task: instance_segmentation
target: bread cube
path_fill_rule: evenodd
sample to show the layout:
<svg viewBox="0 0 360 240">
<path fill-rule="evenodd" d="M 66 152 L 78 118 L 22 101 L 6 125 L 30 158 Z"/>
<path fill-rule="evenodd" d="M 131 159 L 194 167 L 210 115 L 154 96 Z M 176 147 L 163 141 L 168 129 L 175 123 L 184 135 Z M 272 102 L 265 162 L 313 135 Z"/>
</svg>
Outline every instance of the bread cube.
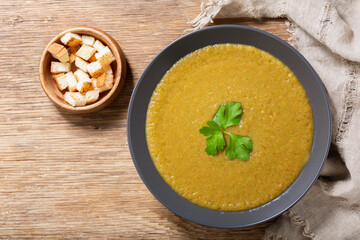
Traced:
<svg viewBox="0 0 360 240">
<path fill-rule="evenodd" d="M 113 73 L 111 65 L 107 65 L 103 67 L 104 71 L 105 72 L 110 74 L 114 74 Z"/>
<path fill-rule="evenodd" d="M 56 74 L 52 75 L 53 79 L 55 80 L 59 78 L 60 77 L 66 75 L 63 73 L 58 73 L 60 74 Z"/>
<path fill-rule="evenodd" d="M 77 81 L 73 73 L 74 72 L 69 72 L 65 74 L 67 83 L 68 85 L 68 90 L 71 92 L 75 92 L 76 90 Z"/>
<path fill-rule="evenodd" d="M 87 67 L 89 64 L 88 62 L 78 57 L 76 57 L 75 62 L 75 66 L 79 68 L 85 72 L 89 71 L 87 69 Z"/>
<path fill-rule="evenodd" d="M 69 58 L 69 62 L 72 63 L 75 61 L 77 56 L 76 57 L 76 53 L 79 49 L 80 47 L 79 45 L 74 47 L 69 47 L 68 49 L 69 55 L 70 53 Z"/>
<path fill-rule="evenodd" d="M 98 53 L 96 53 L 92 55 L 88 60 L 89 62 L 93 62 L 97 61 L 97 59 L 95 55 Z"/>
<path fill-rule="evenodd" d="M 60 73 L 69 72 L 70 70 L 70 64 L 68 63 L 56 62 L 52 61 L 51 64 L 51 73 Z"/>
<path fill-rule="evenodd" d="M 53 75 L 54 80 L 55 80 L 60 91 L 61 91 L 67 88 L 68 84 L 67 85 L 66 77 L 64 73 L 60 73 L 60 74 Z"/>
<path fill-rule="evenodd" d="M 82 42 L 82 38 L 77 34 L 76 34 L 69 32 L 67 33 L 60 39 L 62 43 L 68 46 L 73 47 L 77 46 L 78 45 Z"/>
<path fill-rule="evenodd" d="M 76 84 L 76 89 L 80 92 L 85 92 L 89 90 L 90 90 L 91 86 L 92 86 L 92 82 L 87 73 L 86 73 L 80 69 L 78 69 L 74 74 L 78 81 L 77 86 Z"/>
<path fill-rule="evenodd" d="M 105 46 L 98 40 L 97 39 L 93 45 L 94 48 L 99 52 L 103 51 L 105 48 Z"/>
<path fill-rule="evenodd" d="M 64 96 L 66 102 L 67 102 L 71 105 L 75 107 L 81 106 L 85 106 L 86 104 L 86 97 L 82 94 L 78 92 L 66 92 Z"/>
<path fill-rule="evenodd" d="M 56 43 L 54 43 L 50 45 L 47 50 L 52 54 L 56 54 L 60 52 L 64 47 L 63 45 Z"/>
<path fill-rule="evenodd" d="M 78 70 L 74 72 L 75 78 L 76 76 L 77 81 L 83 80 L 86 81 L 90 80 L 89 75 L 82 70 L 80 69 L 78 69 Z"/>
<path fill-rule="evenodd" d="M 83 44 L 80 49 L 76 52 L 76 55 L 80 57 L 85 60 L 88 60 L 96 51 L 96 49 L 88 45 L 84 44 Z"/>
<path fill-rule="evenodd" d="M 86 92 L 90 90 L 92 86 L 92 81 L 90 79 L 86 80 L 80 79 L 77 84 L 76 87 L 76 89 L 80 92 Z"/>
<path fill-rule="evenodd" d="M 95 38 L 91 36 L 85 35 L 80 36 L 82 37 L 82 41 L 83 43 L 88 45 L 91 46 L 95 43 Z"/>
<path fill-rule="evenodd" d="M 62 45 L 57 43 L 53 43 L 53 44 L 49 46 L 48 50 L 54 58 L 58 59 L 60 62 L 64 63 L 69 61 L 69 57 L 67 49 Z"/>
<path fill-rule="evenodd" d="M 93 90 L 86 92 L 85 96 L 86 98 L 86 104 L 89 104 L 94 102 L 98 100 L 99 96 L 99 92 L 100 94 L 99 90 Z"/>
<path fill-rule="evenodd" d="M 94 77 L 98 75 L 99 75 L 104 72 L 104 69 L 103 69 L 101 64 L 97 61 L 95 62 L 91 62 L 93 63 L 88 64 L 87 69 L 91 76 Z"/>
<path fill-rule="evenodd" d="M 69 63 L 73 63 L 75 61 L 77 56 L 75 54 L 71 53 L 69 57 Z"/>
<path fill-rule="evenodd" d="M 113 75 L 108 73 L 103 72 L 100 76 L 93 78 L 92 79 L 92 84 L 94 88 L 94 90 L 99 90 L 100 93 L 105 91 L 111 89 L 113 85 Z"/>
<path fill-rule="evenodd" d="M 103 66 L 109 65 L 109 64 L 115 60 L 115 58 L 112 53 L 110 49 L 107 47 L 105 47 L 105 49 L 103 51 L 99 52 L 99 54 L 97 58 L 98 62 Z"/>
</svg>

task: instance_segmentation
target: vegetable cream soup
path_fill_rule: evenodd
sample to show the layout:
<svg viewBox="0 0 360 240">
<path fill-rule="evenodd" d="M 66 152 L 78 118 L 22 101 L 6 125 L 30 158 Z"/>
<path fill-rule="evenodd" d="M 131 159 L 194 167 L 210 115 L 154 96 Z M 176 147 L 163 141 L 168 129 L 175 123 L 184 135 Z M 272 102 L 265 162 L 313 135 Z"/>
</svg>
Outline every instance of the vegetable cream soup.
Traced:
<svg viewBox="0 0 360 240">
<path fill-rule="evenodd" d="M 297 177 L 309 159 L 313 136 L 313 121 L 312 110 L 306 92 L 291 70 L 279 60 L 268 53 L 251 46 L 234 44 L 217 44 L 200 49 L 179 60 L 163 77 L 155 89 L 148 108 L 146 124 L 146 134 L 149 151 L 157 170 L 166 182 L 180 195 L 191 202 L 210 209 L 225 211 L 239 211 L 254 208 L 273 200 L 288 188 Z M 225 108 L 220 117 L 224 120 L 235 120 L 225 127 L 215 123 L 217 138 L 200 133 L 200 129 L 207 125 L 208 121 L 215 120 L 214 116 L 226 103 L 237 103 L 236 109 Z M 247 139 L 247 143 L 252 144 L 251 148 L 241 141 L 233 141 L 228 137 L 237 135 L 239 139 Z M 248 158 L 235 157 L 234 153 L 247 154 Z M 229 117 L 235 110 L 238 119 Z M 209 152 L 209 146 L 214 147 L 215 152 Z M 232 148 L 233 156 L 229 154 Z M 207 129 L 214 135 L 214 131 Z"/>
</svg>

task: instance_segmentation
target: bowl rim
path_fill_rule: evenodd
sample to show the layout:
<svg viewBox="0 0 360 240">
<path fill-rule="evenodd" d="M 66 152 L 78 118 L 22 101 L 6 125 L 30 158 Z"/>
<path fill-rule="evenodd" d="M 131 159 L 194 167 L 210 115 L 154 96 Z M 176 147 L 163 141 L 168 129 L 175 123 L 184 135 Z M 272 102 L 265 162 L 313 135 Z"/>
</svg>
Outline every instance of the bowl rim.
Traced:
<svg viewBox="0 0 360 240">
<path fill-rule="evenodd" d="M 332 134 L 332 121 L 328 96 L 325 88 L 321 80 L 311 65 L 296 49 L 286 42 L 272 34 L 252 27 L 237 25 L 218 25 L 201 29 L 187 34 L 179 38 L 172 42 L 158 53 L 148 65 L 140 77 L 133 91 L 129 104 L 127 119 L 127 135 L 129 148 L 133 162 L 138 173 L 144 183 L 151 193 L 167 208 L 179 216 L 198 224 L 210 227 L 223 228 L 241 228 L 256 225 L 270 220 L 278 216 L 296 204 L 308 191 L 317 179 L 327 157 L 330 146 Z M 145 160 L 137 159 L 137 153 L 134 148 L 135 144 L 139 139 L 133 138 L 133 131 L 141 125 L 139 119 L 134 119 L 133 115 L 135 114 L 134 105 L 140 88 L 145 81 L 146 76 L 160 57 L 168 52 L 169 49 L 187 39 L 199 34 L 204 34 L 215 31 L 239 31 L 237 30 L 253 32 L 273 40 L 292 53 L 307 69 L 315 81 L 321 94 L 320 98 L 323 102 L 324 119 L 326 119 L 326 123 L 323 129 L 325 136 L 323 137 L 322 152 L 316 155 L 320 159 L 311 162 L 317 161 L 316 169 L 311 169 L 310 164 L 313 155 L 316 136 L 314 108 L 313 110 L 314 126 L 314 136 L 310 159 L 296 179 L 286 190 L 277 197 L 269 202 L 255 208 L 243 211 L 227 212 L 208 209 L 197 205 L 183 198 L 179 195 L 168 185 L 157 172 L 161 179 L 159 185 L 163 188 L 169 188 L 171 189 L 160 190 L 149 182 L 149 177 L 145 175 L 144 169 L 140 164 L 144 165 L 144 161 L 150 160 L 147 167 L 154 165 L 151 158 Z M 303 176 L 305 169 L 312 171 L 305 187 L 303 186 L 301 190 L 291 202 L 287 202 L 286 206 L 278 206 L 283 195 L 289 194 L 294 186 L 300 188 L 301 184 L 299 179 L 304 180 L 305 176 Z M 275 204 L 276 208 L 272 213 L 262 217 L 261 212 L 263 208 L 271 209 Z M 234 223 L 227 221 L 237 219 L 236 215 L 243 217 L 249 217 L 249 219 L 238 223 Z M 186 212 L 182 209 L 169 201 L 176 201 L 176 204 L 182 204 L 184 209 L 190 208 L 194 213 Z M 144 132 L 136 135 L 144 137 L 146 142 L 146 135 Z M 257 218 L 252 218 L 253 213 L 257 213 Z M 163 197 L 164 190 L 169 196 Z M 211 218 L 214 220 L 203 219 L 207 217 Z M 158 178 L 155 172 L 153 178 Z M 300 78 L 299 80 L 304 87 L 304 84 Z M 148 151 L 147 142 L 145 152 Z M 311 106 L 313 107 L 313 102 L 311 100 Z M 162 77 L 155 83 L 157 84 Z M 188 55 L 186 52 L 183 56 Z M 308 90 L 306 89 L 309 98 Z M 161 180 L 166 184 L 161 183 Z M 220 223 L 219 221 L 225 221 Z"/>
<path fill-rule="evenodd" d="M 124 55 L 121 48 L 115 39 L 109 34 L 99 29 L 94 27 L 84 26 L 79 26 L 77 27 L 73 27 L 65 30 L 53 37 L 46 46 L 42 54 L 40 59 L 39 70 L 39 76 L 41 85 L 43 90 L 50 100 L 54 103 L 59 107 L 71 112 L 76 113 L 89 113 L 94 111 L 92 110 L 98 111 L 102 109 L 112 102 L 120 92 L 124 86 L 126 71 L 126 63 Z M 100 100 L 95 102 L 88 105 L 78 107 L 74 107 L 64 101 L 65 102 L 60 101 L 47 90 L 46 85 L 46 78 L 43 70 L 46 66 L 45 61 L 47 54 L 51 54 L 47 50 L 51 44 L 55 43 L 63 36 L 67 33 L 71 32 L 77 33 L 87 31 L 91 33 L 94 33 L 102 37 L 104 39 L 101 39 L 93 35 L 88 34 L 103 42 L 108 42 L 114 45 L 106 44 L 111 50 L 116 60 L 115 60 L 117 67 L 117 72 L 113 74 L 114 76 L 114 85 Z"/>
</svg>

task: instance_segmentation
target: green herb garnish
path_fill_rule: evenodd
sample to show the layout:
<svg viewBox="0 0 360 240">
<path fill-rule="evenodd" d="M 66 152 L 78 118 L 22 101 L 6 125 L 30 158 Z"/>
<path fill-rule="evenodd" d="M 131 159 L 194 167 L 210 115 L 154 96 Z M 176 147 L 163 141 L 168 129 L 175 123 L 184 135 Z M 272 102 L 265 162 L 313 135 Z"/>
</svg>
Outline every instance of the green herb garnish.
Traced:
<svg viewBox="0 0 360 240">
<path fill-rule="evenodd" d="M 240 123 L 242 111 L 241 107 L 241 103 L 232 102 L 234 103 L 227 103 L 224 105 L 220 105 L 219 109 L 212 120 L 207 122 L 207 126 L 201 128 L 199 132 L 208 138 L 206 138 L 207 146 L 205 150 L 208 154 L 212 156 L 216 154 L 224 148 L 225 144 L 224 133 L 229 136 L 229 143 L 225 151 L 225 153 L 230 160 L 234 160 L 236 157 L 240 160 L 248 160 L 253 146 L 251 138 L 232 134 L 228 132 L 224 131 L 227 127 L 237 125 Z"/>
<path fill-rule="evenodd" d="M 207 146 L 205 150 L 208 154 L 213 156 L 223 149 L 225 145 L 225 141 L 222 130 L 215 121 L 211 120 L 213 121 L 208 121 L 207 124 L 209 127 L 206 126 L 200 129 L 200 133 L 204 135 L 205 136 L 210 136 L 206 138 Z"/>
<path fill-rule="evenodd" d="M 225 153 L 231 161 L 237 158 L 240 160 L 248 160 L 250 157 L 250 153 L 252 150 L 252 141 L 250 137 L 245 137 L 238 135 L 234 135 L 227 132 L 225 132 L 229 137 L 229 144 L 225 151 Z"/>
<path fill-rule="evenodd" d="M 234 125 L 238 125 L 240 123 L 242 110 L 241 107 L 241 103 L 238 103 L 234 102 L 232 103 L 227 103 L 224 105 L 220 105 L 219 109 L 218 110 L 213 119 L 213 121 L 217 123 L 221 128 L 226 129 L 226 128 Z"/>
</svg>

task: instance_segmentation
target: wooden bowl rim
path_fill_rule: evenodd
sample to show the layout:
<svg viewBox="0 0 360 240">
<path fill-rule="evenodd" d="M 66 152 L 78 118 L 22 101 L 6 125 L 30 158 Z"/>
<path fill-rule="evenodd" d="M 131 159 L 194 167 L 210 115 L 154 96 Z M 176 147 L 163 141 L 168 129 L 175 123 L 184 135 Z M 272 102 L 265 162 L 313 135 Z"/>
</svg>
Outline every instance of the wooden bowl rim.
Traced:
<svg viewBox="0 0 360 240">
<path fill-rule="evenodd" d="M 107 33 L 97 28 L 84 26 L 79 26 L 68 29 L 60 33 L 53 38 L 51 40 L 47 45 L 44 50 L 40 59 L 39 74 L 41 85 L 43 89 L 46 94 L 56 105 L 69 111 L 75 113 L 87 113 L 99 111 L 111 103 L 120 92 L 123 87 L 125 79 L 126 64 L 124 55 L 118 43 Z M 50 54 L 47 50 L 49 46 L 60 39 L 64 35 L 69 32 L 80 33 L 86 31 L 96 34 L 92 35 L 88 33 L 87 35 L 90 35 L 101 41 L 109 47 L 114 55 L 117 66 L 117 71 L 114 75 L 114 84 L 110 91 L 98 101 L 91 104 L 79 107 L 74 107 L 69 104 L 64 100 L 62 101 L 53 95 L 46 85 L 46 78 L 44 72 L 46 54 Z M 100 38 L 94 35 L 98 35 L 102 37 Z M 112 45 L 107 43 L 112 43 Z"/>
</svg>

